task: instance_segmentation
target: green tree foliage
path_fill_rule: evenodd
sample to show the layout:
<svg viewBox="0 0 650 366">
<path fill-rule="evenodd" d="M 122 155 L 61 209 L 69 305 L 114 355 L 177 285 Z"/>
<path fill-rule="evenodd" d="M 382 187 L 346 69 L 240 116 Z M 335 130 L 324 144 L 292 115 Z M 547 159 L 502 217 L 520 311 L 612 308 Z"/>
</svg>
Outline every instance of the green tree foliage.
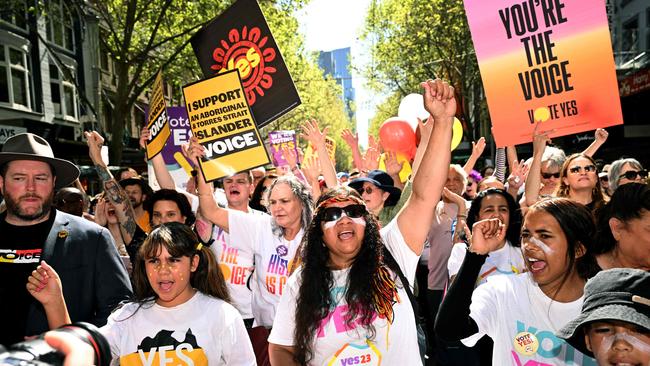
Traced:
<svg viewBox="0 0 650 366">
<path fill-rule="evenodd" d="M 162 68 L 165 81 L 173 87 L 172 104 L 182 104 L 182 85 L 202 79 L 202 74 L 189 42 L 192 35 L 212 19 L 222 13 L 234 1 L 212 1 L 202 0 L 184 1 L 162 0 L 94 0 L 89 3 L 98 15 L 104 31 L 102 46 L 114 61 L 117 82 L 114 103 L 113 120 L 109 128 L 111 135 L 111 161 L 121 161 L 123 135 L 130 116 L 129 112 L 139 97 L 150 89 L 158 69 Z M 314 56 L 306 54 L 293 11 L 305 5 L 309 0 L 258 0 L 302 98 L 302 105 L 264 130 L 264 136 L 270 129 L 294 129 L 307 118 L 315 118 L 332 130 L 338 131 L 351 123 L 343 110 L 343 104 L 338 98 L 340 90 L 334 82 L 324 80 L 322 72 L 317 66 Z M 347 164 L 350 158 L 343 151 L 340 164 Z"/>
<path fill-rule="evenodd" d="M 463 6 L 462 0 L 374 0 L 368 12 L 362 37 L 369 47 L 371 54 L 371 61 L 363 71 L 369 82 L 370 87 L 390 96 L 380 105 L 377 114 L 371 123 L 371 128 L 376 130 L 385 118 L 396 114 L 400 99 L 410 93 L 420 92 L 419 82 L 431 78 L 439 77 L 448 81 L 457 89 L 459 100 L 459 118 L 466 122 L 465 135 L 475 139 L 481 132 L 480 125 L 488 122 L 480 75 Z M 386 113 L 390 109 L 393 113 Z"/>
</svg>

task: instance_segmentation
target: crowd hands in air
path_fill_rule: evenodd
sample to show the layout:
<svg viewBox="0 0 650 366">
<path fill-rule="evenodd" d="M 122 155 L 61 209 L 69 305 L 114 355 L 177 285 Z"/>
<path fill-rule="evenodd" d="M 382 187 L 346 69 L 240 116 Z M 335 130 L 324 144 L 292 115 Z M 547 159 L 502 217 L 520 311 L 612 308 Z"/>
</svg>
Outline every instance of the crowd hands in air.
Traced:
<svg viewBox="0 0 650 366">
<path fill-rule="evenodd" d="M 160 189 L 154 191 L 144 179 L 128 169 L 114 177 L 100 156 L 103 139 L 98 132 L 85 132 L 90 155 L 105 191 L 92 199 L 91 211 L 80 185 L 63 188 L 56 183 L 61 170 L 50 168 L 51 174 L 24 172 L 28 167 L 7 163 L 2 164 L 3 195 L 9 200 L 3 221 L 16 226 L 37 224 L 32 215 L 28 220 L 20 201 L 21 189 L 34 191 L 33 197 L 52 195 L 57 221 L 64 211 L 101 225 L 84 227 L 88 231 L 99 231 L 108 244 L 97 244 L 90 260 L 112 263 L 76 273 L 50 252 L 27 273 L 26 292 L 37 301 L 44 322 L 39 329 L 55 329 L 76 320 L 95 323 L 110 345 L 112 364 L 147 364 L 151 359 L 231 365 L 373 364 L 395 365 L 521 365 L 532 359 L 542 365 L 650 364 L 650 195 L 646 171 L 636 159 L 624 158 L 603 166 L 592 158 L 607 139 L 606 130 L 595 130 L 595 141 L 587 150 L 567 156 L 563 150 L 549 145 L 551 132 L 535 127 L 532 158 L 520 161 L 514 146 L 497 150 L 496 166 L 474 170 L 487 145 L 483 137 L 472 143 L 472 152 L 465 165 L 451 164 L 450 148 L 456 103 L 453 87 L 440 80 L 422 82 L 424 107 L 431 117 L 417 122 L 422 136 L 412 159 L 406 162 L 394 151 L 382 151 L 380 140 L 370 137 L 368 149 L 361 151 L 357 134 L 345 129 L 339 133 L 351 150 L 354 167 L 349 171 L 337 172 L 325 145 L 329 131 L 314 120 L 304 122 L 301 136 L 316 152 L 305 159 L 300 149 L 282 149 L 287 166 L 270 170 L 259 168 L 230 175 L 217 185 L 206 181 L 200 171 L 184 182 L 175 182 L 160 154 L 150 160 Z M 193 136 L 182 152 L 196 169 L 206 150 Z M 79 296 L 107 302 L 108 311 L 82 307 Z M 90 277 L 92 293 L 78 292 L 77 276 Z M 151 344 L 150 339 L 172 337 L 172 343 Z M 409 178 L 399 176 L 406 163 L 412 167 Z M 150 132 L 143 128 L 140 141 L 144 148 Z M 16 336 L 36 335 L 18 330 Z M 50 210 L 44 198 L 42 211 Z M 49 219 L 45 211 L 38 220 Z M 426 333 L 427 344 L 418 336 Z"/>
</svg>

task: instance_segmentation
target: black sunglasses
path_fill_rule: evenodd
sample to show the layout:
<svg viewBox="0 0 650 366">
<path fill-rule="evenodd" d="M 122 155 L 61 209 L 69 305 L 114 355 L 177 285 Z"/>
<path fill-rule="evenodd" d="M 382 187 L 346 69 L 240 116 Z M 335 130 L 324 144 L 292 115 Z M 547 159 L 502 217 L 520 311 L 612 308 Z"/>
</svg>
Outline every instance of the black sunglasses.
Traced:
<svg viewBox="0 0 650 366">
<path fill-rule="evenodd" d="M 648 177 L 648 171 L 646 170 L 642 170 L 638 171 L 628 171 L 625 173 L 619 176 L 619 180 L 623 178 L 627 178 L 629 180 L 633 180 L 637 178 L 637 176 L 639 176 L 644 179 Z"/>
<path fill-rule="evenodd" d="M 545 179 L 550 179 L 552 177 L 559 179 L 560 177 L 560 173 L 558 172 L 556 173 L 541 173 L 542 177 Z"/>
<path fill-rule="evenodd" d="M 575 166 L 570 168 L 569 171 L 574 174 L 579 172 L 584 169 L 585 172 L 595 172 L 596 170 L 596 169 L 595 165 L 588 165 L 583 167 L 581 166 Z"/>
<path fill-rule="evenodd" d="M 326 222 L 337 221 L 343 216 L 343 212 L 345 212 L 345 215 L 351 218 L 359 218 L 364 216 L 367 212 L 365 205 L 357 204 L 341 207 L 328 207 L 323 210 L 323 221 Z"/>
<path fill-rule="evenodd" d="M 601 180 L 599 181 L 607 182 L 609 181 L 608 176 L 605 175 L 605 176 L 598 178 Z"/>
</svg>

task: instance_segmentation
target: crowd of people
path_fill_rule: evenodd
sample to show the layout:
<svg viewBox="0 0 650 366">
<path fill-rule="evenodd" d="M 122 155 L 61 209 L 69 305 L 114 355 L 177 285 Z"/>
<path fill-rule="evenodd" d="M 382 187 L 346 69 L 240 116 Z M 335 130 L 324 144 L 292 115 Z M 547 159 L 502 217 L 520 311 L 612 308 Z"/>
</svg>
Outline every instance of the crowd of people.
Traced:
<svg viewBox="0 0 650 366">
<path fill-rule="evenodd" d="M 353 153 L 354 167 L 338 173 L 326 147 L 327 132 L 314 119 L 303 124 L 302 135 L 316 153 L 304 160 L 295 150 L 282 150 L 288 166 L 281 169 L 258 168 L 229 176 L 213 184 L 199 172 L 184 182 L 175 182 L 160 154 L 150 160 L 159 189 L 155 190 L 131 168 L 113 175 L 101 158 L 102 136 L 95 131 L 85 132 L 89 153 L 104 190 L 99 196 L 88 198 L 78 180 L 79 169 L 69 161 L 56 158 L 47 141 L 29 132 L 8 139 L 0 153 L 0 186 L 5 208 L 0 217 L 0 310 L 7 316 L 0 341 L 5 347 L 72 322 L 84 321 L 97 325 L 110 346 L 112 365 L 249 365 L 650 365 L 650 190 L 647 171 L 634 158 L 624 158 L 605 165 L 593 159 L 607 139 L 607 131 L 598 129 L 592 146 L 570 155 L 551 144 L 548 132 L 534 130 L 532 158 L 520 161 L 514 146 L 497 150 L 496 165 L 474 170 L 486 147 L 485 138 L 477 140 L 465 165 L 451 164 L 452 123 L 457 108 L 453 87 L 438 79 L 422 82 L 424 107 L 430 118 L 417 122 L 421 137 L 412 161 L 402 162 L 396 152 L 386 151 L 380 168 L 381 144 L 376 140 L 362 153 L 356 135 L 347 130 L 339 132 Z M 182 152 L 196 166 L 207 152 L 193 136 Z M 399 176 L 406 163 L 412 166 L 409 178 Z M 144 148 L 150 135 L 144 127 L 140 141 Z"/>
</svg>

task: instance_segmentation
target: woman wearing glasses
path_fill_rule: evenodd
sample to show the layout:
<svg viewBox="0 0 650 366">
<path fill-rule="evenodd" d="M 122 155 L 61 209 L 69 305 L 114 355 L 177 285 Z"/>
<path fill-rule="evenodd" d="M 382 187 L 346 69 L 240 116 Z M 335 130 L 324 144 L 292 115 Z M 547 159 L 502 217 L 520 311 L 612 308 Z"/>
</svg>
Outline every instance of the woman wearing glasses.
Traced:
<svg viewBox="0 0 650 366">
<path fill-rule="evenodd" d="M 413 181 L 412 193 L 406 204 L 394 220 L 380 230 L 378 223 L 358 194 L 346 188 L 338 188 L 324 193 L 317 203 L 315 215 L 303 241 L 302 264 L 290 279 L 280 302 L 269 341 L 269 351 L 272 365 L 345 365 L 349 364 L 422 365 L 414 313 L 405 286 L 412 287 L 418 261 L 433 215 L 431 208 L 439 201 L 446 177 L 438 173 L 447 169 L 450 159 L 451 128 L 456 106 L 452 87 L 440 80 L 423 82 L 425 107 L 435 120 L 430 143 L 424 153 L 421 165 Z M 404 283 L 399 277 L 408 279 Z"/>
<path fill-rule="evenodd" d="M 597 173 L 597 169 L 594 161 L 590 156 L 583 153 L 578 153 L 570 156 L 565 160 L 559 172 L 559 180 L 553 196 L 558 197 L 564 197 L 585 205 L 589 208 L 592 212 L 603 204 L 605 200 Z M 541 161 L 543 152 L 550 139 L 547 132 L 538 133 L 536 129 L 533 136 L 533 158 L 526 182 L 526 206 L 530 207 L 541 198 L 544 198 L 540 195 L 541 167 Z"/>
<path fill-rule="evenodd" d="M 560 172 L 561 173 L 560 182 L 555 194 L 556 197 L 565 197 L 577 202 L 583 204 L 593 212 L 605 203 L 605 197 L 603 193 L 597 173 L 597 169 L 594 160 L 589 156 L 580 153 L 569 156 L 565 162 Z"/>
<path fill-rule="evenodd" d="M 611 192 L 613 192 L 622 185 L 633 182 L 640 183 L 645 183 L 645 181 L 648 176 L 648 171 L 644 170 L 640 162 L 632 158 L 625 158 L 614 161 L 611 165 L 608 176 L 609 178 Z"/>
<path fill-rule="evenodd" d="M 364 201 L 369 211 L 377 217 L 382 225 L 387 224 L 397 212 L 392 212 L 395 207 L 402 208 L 398 204 L 402 193 L 400 189 L 394 186 L 394 180 L 389 174 L 381 170 L 373 170 L 368 172 L 367 176 L 356 179 L 349 183 L 349 186 L 357 191 Z"/>
</svg>

